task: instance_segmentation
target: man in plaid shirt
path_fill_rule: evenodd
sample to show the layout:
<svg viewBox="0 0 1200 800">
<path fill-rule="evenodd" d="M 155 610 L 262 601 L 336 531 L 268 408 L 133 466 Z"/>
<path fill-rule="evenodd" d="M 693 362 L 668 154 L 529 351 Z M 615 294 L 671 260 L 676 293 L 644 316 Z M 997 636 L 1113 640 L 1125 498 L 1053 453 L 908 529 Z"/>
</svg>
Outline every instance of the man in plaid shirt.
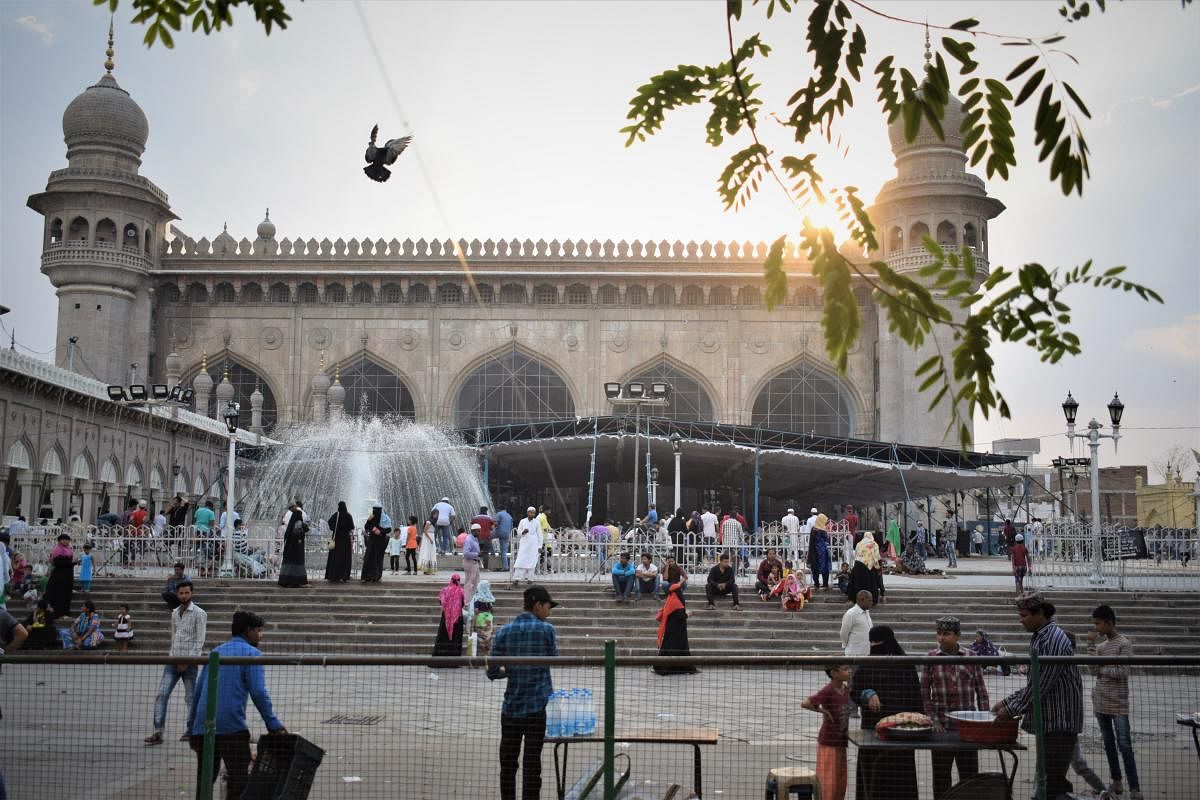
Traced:
<svg viewBox="0 0 1200 800">
<path fill-rule="evenodd" d="M 989 710 L 989 701 L 981 666 L 956 663 L 926 665 L 922 673 L 920 685 L 924 711 L 932 720 L 936 731 L 945 730 L 948 724 L 947 712 L 961 710 Z M 959 780 L 964 780 L 978 773 L 978 752 L 969 750 L 949 751 L 933 750 L 931 754 L 933 778 L 933 797 L 937 800 L 952 786 L 952 767 L 957 764 Z M 961 629 L 959 618 L 946 616 L 936 620 L 936 633 L 939 647 L 927 655 L 961 657 L 968 654 L 958 646 Z"/>
</svg>

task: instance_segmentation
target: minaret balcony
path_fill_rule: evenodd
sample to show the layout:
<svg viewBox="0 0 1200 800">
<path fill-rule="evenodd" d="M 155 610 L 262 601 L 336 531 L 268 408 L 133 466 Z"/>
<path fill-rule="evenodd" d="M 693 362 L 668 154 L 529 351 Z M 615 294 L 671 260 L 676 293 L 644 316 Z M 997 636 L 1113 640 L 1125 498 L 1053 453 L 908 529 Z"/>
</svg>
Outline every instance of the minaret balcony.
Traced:
<svg viewBox="0 0 1200 800">
<path fill-rule="evenodd" d="M 63 241 L 51 243 L 43 252 L 41 261 L 43 270 L 49 267 L 71 263 L 91 263 L 116 266 L 143 271 L 152 269 L 152 259 L 137 247 L 119 247 L 113 242 L 101 241 L 92 243 L 85 241 Z"/>
<path fill-rule="evenodd" d="M 885 260 L 889 267 L 897 272 L 914 271 L 932 263 L 932 256 L 923 246 L 910 248 L 896 251 L 888 255 Z M 977 278 L 984 278 L 988 272 L 988 262 L 986 257 L 977 247 L 969 246 L 968 249 L 973 253 Z M 941 245 L 948 252 L 957 252 L 960 248 L 953 245 Z"/>
</svg>

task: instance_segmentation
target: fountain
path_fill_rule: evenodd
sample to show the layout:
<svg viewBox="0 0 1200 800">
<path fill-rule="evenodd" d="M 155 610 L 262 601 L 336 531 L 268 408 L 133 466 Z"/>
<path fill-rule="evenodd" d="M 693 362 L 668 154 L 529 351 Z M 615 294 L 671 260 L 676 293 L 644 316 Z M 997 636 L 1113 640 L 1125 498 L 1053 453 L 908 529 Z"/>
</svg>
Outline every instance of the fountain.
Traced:
<svg viewBox="0 0 1200 800">
<path fill-rule="evenodd" d="M 272 436 L 280 442 L 256 470 L 255 488 L 244 498 L 244 515 L 250 520 L 279 521 L 292 498 L 300 498 L 314 521 L 325 519 L 336 510 L 338 500 L 344 500 L 359 527 L 368 518 L 373 501 L 380 500 L 396 526 L 402 525 L 410 514 L 424 520 L 435 502 L 447 495 L 463 522 L 490 503 L 473 451 L 450 431 L 404 419 L 342 416 L 324 422 L 299 424 L 275 431 Z"/>
</svg>

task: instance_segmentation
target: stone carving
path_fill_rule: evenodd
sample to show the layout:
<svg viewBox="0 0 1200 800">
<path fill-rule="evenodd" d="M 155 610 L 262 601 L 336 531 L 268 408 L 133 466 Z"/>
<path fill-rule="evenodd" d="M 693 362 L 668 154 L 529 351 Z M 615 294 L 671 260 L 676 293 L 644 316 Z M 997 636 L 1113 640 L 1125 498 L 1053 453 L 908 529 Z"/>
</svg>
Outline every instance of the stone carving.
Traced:
<svg viewBox="0 0 1200 800">
<path fill-rule="evenodd" d="M 764 333 L 753 333 L 748 340 L 748 346 L 751 351 L 757 354 L 765 354 L 769 349 L 769 341 L 767 337 Z"/>
<path fill-rule="evenodd" d="M 273 350 L 277 349 L 281 346 L 283 339 L 281 328 L 270 326 L 262 329 L 259 338 L 261 348 L 265 350 Z"/>
<path fill-rule="evenodd" d="M 568 351 L 576 351 L 579 347 L 579 338 L 574 334 L 568 334 L 564 339 L 564 345 Z"/>
<path fill-rule="evenodd" d="M 716 352 L 720 347 L 720 342 L 716 334 L 710 331 L 706 331 L 699 338 L 698 346 L 703 352 L 710 353 Z"/>
<path fill-rule="evenodd" d="M 328 348 L 332 341 L 332 333 L 328 327 L 318 327 L 311 330 L 308 337 L 310 345 L 315 349 L 322 350 Z"/>
<path fill-rule="evenodd" d="M 180 322 L 176 322 L 174 330 L 177 350 L 186 350 L 191 348 L 194 342 L 193 332 L 190 325 Z"/>
<path fill-rule="evenodd" d="M 398 338 L 398 343 L 401 348 L 407 351 L 411 351 L 418 345 L 420 338 L 416 332 L 410 329 L 405 329 L 400 332 Z"/>
<path fill-rule="evenodd" d="M 609 347 L 613 352 L 622 353 L 628 349 L 629 345 L 629 338 L 622 332 L 618 332 L 612 336 L 609 342 Z"/>
<path fill-rule="evenodd" d="M 446 338 L 447 345 L 452 349 L 457 350 L 461 349 L 465 342 L 465 335 L 460 331 L 456 330 L 450 332 Z"/>
</svg>

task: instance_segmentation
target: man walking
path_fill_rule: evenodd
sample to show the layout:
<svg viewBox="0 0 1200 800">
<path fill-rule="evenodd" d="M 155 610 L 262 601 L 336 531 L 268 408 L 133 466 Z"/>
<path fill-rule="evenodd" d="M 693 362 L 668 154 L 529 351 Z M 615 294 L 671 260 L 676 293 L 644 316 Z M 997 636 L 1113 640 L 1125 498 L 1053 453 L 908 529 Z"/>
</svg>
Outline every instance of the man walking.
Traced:
<svg viewBox="0 0 1200 800">
<path fill-rule="evenodd" d="M 516 778 L 519 758 L 521 762 L 523 800 L 538 800 L 541 788 L 541 754 L 545 736 L 546 706 L 552 690 L 550 668 L 543 666 L 490 666 L 486 672 L 490 680 L 508 679 L 501 711 L 501 736 L 499 750 L 501 800 L 516 800 Z M 492 658 L 557 656 L 556 630 L 546 621 L 552 608 L 558 606 L 543 586 L 531 586 L 525 590 L 523 597 L 523 612 L 497 632 L 493 641 L 491 654 Z"/>
<path fill-rule="evenodd" d="M 989 710 L 989 702 L 982 669 L 979 665 L 955 664 L 929 664 L 924 667 L 920 683 L 924 713 L 932 719 L 936 731 L 945 731 L 949 723 L 948 712 L 958 710 Z M 931 752 L 934 800 L 938 800 L 952 785 L 952 769 L 957 765 L 959 780 L 964 781 L 978 773 L 978 752 L 971 750 L 935 750 Z M 959 646 L 961 627 L 959 619 L 951 615 L 936 619 L 936 635 L 939 647 L 927 654 L 931 656 L 959 657 L 967 655 Z"/>
<path fill-rule="evenodd" d="M 453 507 L 450 503 L 448 497 L 444 497 L 432 507 L 431 516 L 436 512 L 436 518 L 434 522 L 436 538 L 439 555 L 449 554 L 453 549 L 453 540 L 452 535 L 453 527 L 456 522 L 456 515 Z"/>
<path fill-rule="evenodd" d="M 283 723 L 275 716 L 265 680 L 265 671 L 261 664 L 247 665 L 221 665 L 217 687 L 215 743 L 212 778 L 216 778 L 223 761 L 227 775 L 227 798 L 241 798 L 247 783 L 251 761 L 250 736 L 245 714 L 247 699 L 252 699 L 270 734 L 282 735 L 287 733 Z M 222 657 L 259 657 L 263 653 L 258 649 L 265 621 L 253 612 L 237 611 L 233 614 L 231 639 L 213 649 Z M 189 745 L 197 756 L 197 783 L 201 777 L 205 726 L 204 711 L 207 701 L 207 664 L 201 674 L 200 689 L 195 695 L 189 726 Z"/>
<path fill-rule="evenodd" d="M 942 542 L 947 562 L 947 567 L 957 567 L 957 524 L 952 511 L 947 510 L 944 522 L 942 528 Z"/>
<path fill-rule="evenodd" d="M 1108 791 L 1115 796 L 1123 793 L 1121 765 L 1123 759 L 1132 800 L 1142 800 L 1129 719 L 1129 668 L 1121 665 L 1088 666 L 1088 671 L 1097 677 L 1092 691 L 1092 705 L 1101 733 L 1112 781 Z M 1115 611 L 1109 605 L 1100 605 L 1092 613 L 1092 622 L 1095 630 L 1088 634 L 1088 656 L 1129 658 L 1133 656 L 1133 647 L 1129 639 L 1118 631 Z"/>
<path fill-rule="evenodd" d="M 502 562 L 502 569 L 506 571 L 510 569 L 510 556 L 509 545 L 514 523 L 513 518 L 506 508 L 502 507 L 497 511 L 494 533 L 499 545 Z"/>
<path fill-rule="evenodd" d="M 927 559 L 927 552 L 926 545 L 928 538 L 928 534 L 923 521 L 916 521 L 915 542 L 916 549 L 922 560 Z"/>
<path fill-rule="evenodd" d="M 702 530 L 704 545 L 704 558 L 709 559 L 714 558 L 716 553 L 718 517 L 713 512 L 710 507 L 705 506 L 701 515 Z"/>
<path fill-rule="evenodd" d="M 194 658 L 202 655 L 206 635 L 207 613 L 192 602 L 193 586 L 189 580 L 181 580 L 176 588 L 179 605 L 171 612 L 171 640 L 169 656 Z M 197 668 L 195 664 L 165 664 L 155 700 L 153 724 L 154 732 L 143 740 L 149 746 L 162 744 L 169 698 L 180 679 L 184 682 L 188 714 L 186 731 L 179 739 L 185 740 L 192 729 Z"/>
<path fill-rule="evenodd" d="M 869 633 L 873 625 L 869 610 L 872 606 L 873 602 L 870 591 L 862 590 L 856 594 L 856 603 L 844 613 L 840 629 L 840 639 L 844 654 L 848 656 L 865 656 L 870 654 L 870 646 Z"/>
</svg>

